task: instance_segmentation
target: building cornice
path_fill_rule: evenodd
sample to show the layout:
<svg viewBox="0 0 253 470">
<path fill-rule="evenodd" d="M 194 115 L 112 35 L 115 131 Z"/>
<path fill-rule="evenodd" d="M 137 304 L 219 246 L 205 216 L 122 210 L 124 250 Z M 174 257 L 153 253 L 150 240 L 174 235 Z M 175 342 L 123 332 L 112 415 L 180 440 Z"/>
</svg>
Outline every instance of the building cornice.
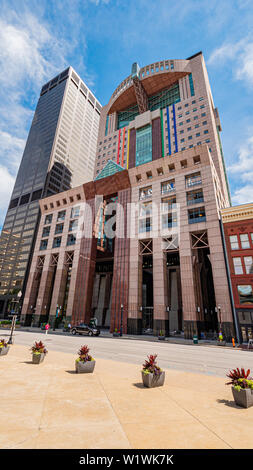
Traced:
<svg viewBox="0 0 253 470">
<path fill-rule="evenodd" d="M 226 208 L 221 210 L 221 214 L 223 223 L 235 222 L 238 221 L 250 219 L 253 219 L 253 203 L 248 203 L 250 204 L 245 204 L 237 206 Z"/>
</svg>

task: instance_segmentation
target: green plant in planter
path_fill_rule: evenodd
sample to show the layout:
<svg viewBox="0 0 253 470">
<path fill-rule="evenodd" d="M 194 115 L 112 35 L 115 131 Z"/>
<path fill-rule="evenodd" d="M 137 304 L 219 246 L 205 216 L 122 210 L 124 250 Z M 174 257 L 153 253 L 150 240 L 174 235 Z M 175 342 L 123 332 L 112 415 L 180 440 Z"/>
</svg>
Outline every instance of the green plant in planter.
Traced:
<svg viewBox="0 0 253 470">
<path fill-rule="evenodd" d="M 142 374 L 142 378 L 144 387 L 152 388 L 153 387 L 163 386 L 165 379 L 165 372 L 161 370 L 162 369 L 158 366 L 156 361 L 157 355 L 149 355 L 148 358 L 143 365 Z"/>
<path fill-rule="evenodd" d="M 86 345 L 80 348 L 79 353 L 78 351 L 79 357 L 76 359 L 75 364 L 76 372 L 79 373 L 93 373 L 95 367 L 95 363 L 96 363 L 94 359 L 89 353 L 89 347 Z"/>
<path fill-rule="evenodd" d="M 160 367 L 157 365 L 156 360 L 157 356 L 156 354 L 154 355 L 149 355 L 148 358 L 143 365 L 143 367 L 142 371 L 145 375 L 149 374 L 153 374 L 157 376 L 161 375 L 162 371 Z"/>
<path fill-rule="evenodd" d="M 77 364 L 78 362 L 82 362 L 85 363 L 90 361 L 94 361 L 94 359 L 89 353 L 90 350 L 88 346 L 87 345 L 83 345 L 78 352 L 79 356 L 76 360 Z"/>
<path fill-rule="evenodd" d="M 251 379 L 238 379 L 238 384 L 233 386 L 235 387 L 234 388 L 239 391 L 242 389 L 246 389 L 248 388 L 252 390 L 253 390 L 253 380 Z"/>
<path fill-rule="evenodd" d="M 228 385 L 231 384 L 232 386 L 232 392 L 236 405 L 246 408 L 253 406 L 253 380 L 250 376 L 249 378 L 250 370 L 249 368 L 246 372 L 242 367 L 241 370 L 239 368 L 232 370 L 227 376 L 232 380 L 226 384 Z"/>
<path fill-rule="evenodd" d="M 32 353 L 36 355 L 43 354 L 47 354 L 48 352 L 45 347 L 45 346 L 42 341 L 36 342 L 35 340 L 35 342 L 31 349 Z"/>
<path fill-rule="evenodd" d="M 0 346 L 1 350 L 3 348 L 9 347 L 8 346 L 7 342 L 3 339 L 1 339 L 0 342 Z"/>
<path fill-rule="evenodd" d="M 240 386 L 240 388 L 249 388 L 245 386 L 247 381 L 251 381 L 252 380 L 250 376 L 249 378 L 250 370 L 249 368 L 246 372 L 244 368 L 241 368 L 241 370 L 238 368 L 235 369 L 229 372 L 230 373 L 226 376 L 232 380 L 226 384 L 229 385 L 236 386 Z"/>
</svg>

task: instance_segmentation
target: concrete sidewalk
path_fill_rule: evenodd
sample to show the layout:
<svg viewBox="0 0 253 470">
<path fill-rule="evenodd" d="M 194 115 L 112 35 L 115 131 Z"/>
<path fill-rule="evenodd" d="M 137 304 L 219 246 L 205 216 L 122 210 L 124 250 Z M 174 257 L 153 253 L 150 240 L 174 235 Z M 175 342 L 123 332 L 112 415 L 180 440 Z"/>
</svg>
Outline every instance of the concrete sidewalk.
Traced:
<svg viewBox="0 0 253 470">
<path fill-rule="evenodd" d="M 204 449 L 253 448 L 252 424 L 253 420 L 253 408 L 241 409 L 234 404 L 230 386 L 225 385 L 226 379 L 171 370 L 166 370 L 166 379 L 164 387 L 149 390 L 143 387 L 140 374 L 141 366 L 107 360 L 97 359 L 94 374 L 75 374 L 74 369 L 75 355 L 50 351 L 41 365 L 31 364 L 31 355 L 28 348 L 13 344 L 7 356 L 0 357 L 1 390 L 0 409 L 0 449 L 18 448 L 35 449 L 48 448 L 55 449 L 138 448 L 151 449 L 168 448 Z"/>
</svg>

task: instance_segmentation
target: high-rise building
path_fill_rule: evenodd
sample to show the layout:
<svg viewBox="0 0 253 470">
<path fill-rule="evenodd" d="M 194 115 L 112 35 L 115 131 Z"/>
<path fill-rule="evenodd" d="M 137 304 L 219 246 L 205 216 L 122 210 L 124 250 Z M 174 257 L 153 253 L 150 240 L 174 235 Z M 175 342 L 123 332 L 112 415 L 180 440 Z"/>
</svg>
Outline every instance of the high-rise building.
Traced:
<svg viewBox="0 0 253 470">
<path fill-rule="evenodd" d="M 0 316 L 5 316 L 12 307 L 12 301 L 16 302 L 16 293 L 23 289 L 26 281 L 26 273 L 37 227 L 39 220 L 39 199 L 69 189 L 92 179 L 94 171 L 94 167 L 101 106 L 97 99 L 71 67 L 69 67 L 42 87 L 39 100 L 36 108 L 18 173 L 5 220 L 0 241 L 1 258 L 0 273 Z M 15 252 L 9 248 L 13 246 L 15 240 Z"/>
<path fill-rule="evenodd" d="M 28 324 L 49 320 L 53 325 L 57 314 L 61 321 L 88 322 L 92 315 L 96 317 L 99 325 L 129 333 L 180 334 L 191 339 L 194 333 L 212 338 L 221 330 L 229 340 L 234 334 L 233 316 L 220 227 L 220 209 L 229 206 L 229 195 L 219 135 L 221 128 L 218 112 L 214 106 L 202 52 L 186 60 L 165 60 L 140 68 L 134 63 L 131 75 L 118 86 L 107 105 L 102 107 L 94 181 L 40 201 L 42 215 L 22 310 L 22 321 Z M 116 228 L 115 236 L 110 235 L 110 226 Z M 61 233 L 57 234 L 59 224 Z M 86 234 L 90 225 L 90 234 Z"/>
<path fill-rule="evenodd" d="M 218 110 L 214 104 L 203 54 L 200 52 L 184 60 L 169 60 L 159 61 L 141 68 L 134 62 L 131 75 L 121 82 L 112 95 L 107 105 L 102 108 L 98 139 L 98 143 L 94 177 L 96 178 L 110 159 L 125 168 L 131 168 L 164 156 L 172 156 L 179 152 L 203 144 L 207 144 L 221 182 L 221 193 L 224 200 L 224 204 L 228 205 L 230 198 L 220 137 L 221 127 Z"/>
</svg>

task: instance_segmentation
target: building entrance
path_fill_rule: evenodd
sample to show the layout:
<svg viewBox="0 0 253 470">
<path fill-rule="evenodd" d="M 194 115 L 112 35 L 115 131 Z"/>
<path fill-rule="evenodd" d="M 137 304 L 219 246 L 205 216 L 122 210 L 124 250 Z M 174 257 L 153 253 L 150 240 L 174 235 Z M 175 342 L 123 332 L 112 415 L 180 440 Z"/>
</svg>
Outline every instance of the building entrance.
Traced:
<svg viewBox="0 0 253 470">
<path fill-rule="evenodd" d="M 113 261 L 111 260 L 109 261 L 100 261 L 96 263 L 96 269 L 93 287 L 92 308 L 93 317 L 97 319 L 98 326 L 105 328 L 110 328 L 111 314 L 110 316 L 111 308 L 111 297 L 113 273 Z"/>
<path fill-rule="evenodd" d="M 153 255 L 143 255 L 142 270 L 142 330 L 143 334 L 153 334 Z"/>
</svg>

